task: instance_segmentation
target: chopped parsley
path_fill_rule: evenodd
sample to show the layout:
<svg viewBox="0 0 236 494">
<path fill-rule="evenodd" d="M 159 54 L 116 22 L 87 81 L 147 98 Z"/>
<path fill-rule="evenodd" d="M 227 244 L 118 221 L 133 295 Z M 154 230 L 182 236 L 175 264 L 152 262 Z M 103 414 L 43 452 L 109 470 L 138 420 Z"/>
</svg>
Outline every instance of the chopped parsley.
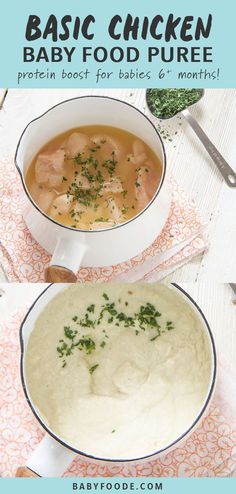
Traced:
<svg viewBox="0 0 236 494">
<path fill-rule="evenodd" d="M 167 320 L 164 325 L 160 323 L 161 314 L 153 304 L 148 302 L 140 306 L 138 311 L 134 313 L 127 313 L 128 308 L 124 311 L 118 310 L 121 303 L 120 297 L 117 303 L 109 300 L 108 294 L 104 292 L 102 296 L 105 301 L 97 310 L 94 302 L 88 306 L 83 316 L 75 314 L 72 318 L 73 324 L 64 326 L 64 338 L 59 340 L 57 351 L 59 358 L 62 359 L 62 368 L 66 366 L 68 357 L 78 350 L 89 356 L 96 350 L 96 345 L 95 341 L 91 336 L 99 325 L 103 322 L 113 326 L 114 330 L 117 327 L 129 328 L 135 331 L 135 335 L 139 336 L 142 331 L 148 332 L 149 341 L 153 342 L 163 333 L 174 330 L 174 325 L 172 321 Z M 99 346 L 103 349 L 106 344 L 105 339 L 109 339 L 106 329 L 102 329 L 103 337 L 102 341 L 98 342 Z M 88 368 L 91 375 L 99 364 L 98 363 Z M 92 333 L 90 334 L 79 334 L 83 327 Z M 128 302 L 124 300 L 124 307 L 128 307 Z M 130 296 L 133 292 L 128 290 Z M 95 318 L 94 316 L 96 310 L 97 315 Z"/>
<path fill-rule="evenodd" d="M 59 358 L 67 357 L 74 353 L 75 348 L 77 348 L 82 351 L 83 350 L 88 356 L 96 347 L 95 342 L 89 337 L 83 337 L 79 338 L 76 342 L 75 337 L 76 337 L 78 332 L 74 331 L 72 335 L 71 331 L 73 330 L 70 330 L 70 332 L 68 327 L 66 330 L 64 326 L 64 332 L 65 338 L 69 339 L 72 343 L 68 343 L 63 339 L 62 339 L 58 342 L 62 344 L 57 346 L 57 351 L 59 355 Z"/>
<path fill-rule="evenodd" d="M 96 222 L 108 222 L 109 220 L 109 218 L 99 217 L 94 220 Z"/>
<path fill-rule="evenodd" d="M 76 182 L 72 182 L 67 192 L 68 196 L 72 195 L 74 200 L 85 206 L 91 206 L 95 200 L 96 201 L 99 197 L 102 197 L 101 190 L 102 190 L 102 186 L 100 185 L 96 187 L 92 187 L 88 189 L 84 189 L 78 186 Z"/>
<path fill-rule="evenodd" d="M 91 304 L 87 309 L 88 312 L 94 313 L 95 308 L 95 304 Z"/>
<path fill-rule="evenodd" d="M 75 179 L 68 189 L 67 194 L 73 196 L 74 200 L 85 206 L 92 206 L 94 202 L 97 198 L 102 197 L 101 193 L 105 179 L 100 169 L 98 171 L 97 168 L 104 168 L 111 178 L 115 171 L 118 162 L 115 158 L 115 151 L 111 151 L 111 158 L 106 160 L 99 161 L 96 156 L 97 152 L 106 141 L 102 140 L 100 144 L 96 144 L 89 149 L 90 154 L 87 156 L 83 155 L 86 153 L 78 153 L 72 160 L 75 165 L 80 167 L 80 172 L 81 176 L 86 178 L 90 186 L 89 188 L 84 188 L 82 180 L 78 180 L 78 170 L 75 171 Z"/>
<path fill-rule="evenodd" d="M 115 160 L 115 153 L 113 150 L 111 154 L 111 159 L 106 160 L 102 163 L 102 167 L 104 167 L 107 171 L 110 176 L 111 178 L 115 172 L 116 166 L 118 162 L 119 161 Z"/>
<path fill-rule="evenodd" d="M 150 341 L 155 341 L 159 335 L 160 334 L 157 335 L 150 339 Z"/>
<path fill-rule="evenodd" d="M 94 340 L 93 340 L 89 337 L 82 337 L 84 338 L 80 338 L 78 342 L 74 345 L 76 346 L 80 349 L 78 350 L 84 350 L 87 355 L 89 355 L 95 350 L 96 346 Z"/>
<path fill-rule="evenodd" d="M 147 103 L 149 108 L 153 115 L 159 118 L 170 118 L 189 106 L 195 103 L 200 99 L 201 93 L 199 89 L 173 88 L 163 89 L 155 88 L 147 89 Z"/>
<path fill-rule="evenodd" d="M 65 326 L 64 329 L 64 333 L 66 338 L 71 339 L 73 341 L 78 331 L 75 330 L 75 331 L 70 328 L 69 326 Z"/>
<path fill-rule="evenodd" d="M 173 323 L 171 321 L 167 321 L 166 324 L 166 328 L 169 332 L 169 330 L 173 330 L 174 328 Z"/>
<path fill-rule="evenodd" d="M 122 214 L 125 215 L 129 210 L 129 206 L 127 206 L 123 205 L 121 209 Z"/>
<path fill-rule="evenodd" d="M 160 330 L 160 326 L 158 322 L 158 318 L 162 315 L 159 311 L 157 311 L 154 305 L 148 302 L 145 306 L 141 305 L 139 312 L 135 314 L 136 317 L 139 323 L 139 327 L 144 330 L 148 327 L 155 328 L 156 328 L 158 332 Z"/>
<path fill-rule="evenodd" d="M 99 365 L 100 364 L 96 364 L 92 366 L 93 367 L 90 367 L 89 371 L 91 375 L 96 369 Z"/>
<path fill-rule="evenodd" d="M 80 318 L 79 324 L 80 326 L 85 327 L 90 327 L 94 328 L 96 323 L 97 322 L 91 319 L 90 318 L 88 313 L 86 311 L 85 317 L 81 319 Z M 91 309 L 90 312 L 92 312 Z"/>
</svg>

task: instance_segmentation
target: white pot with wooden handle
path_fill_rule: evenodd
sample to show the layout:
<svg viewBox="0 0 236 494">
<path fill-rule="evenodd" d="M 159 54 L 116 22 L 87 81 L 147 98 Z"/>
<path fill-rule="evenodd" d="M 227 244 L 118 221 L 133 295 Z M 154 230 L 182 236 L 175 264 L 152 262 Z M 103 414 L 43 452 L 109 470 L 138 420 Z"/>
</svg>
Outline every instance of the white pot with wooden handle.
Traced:
<svg viewBox="0 0 236 494">
<path fill-rule="evenodd" d="M 209 346 L 210 358 L 210 367 L 211 371 L 208 388 L 201 407 L 193 420 L 192 424 L 184 429 L 181 435 L 160 450 L 139 456 L 127 459 L 105 458 L 99 457 L 92 452 L 81 451 L 72 444 L 67 443 L 47 424 L 32 400 L 30 394 L 27 384 L 27 380 L 25 364 L 25 359 L 29 338 L 39 315 L 48 303 L 60 292 L 65 289 L 66 284 L 52 284 L 46 288 L 36 300 L 28 312 L 20 328 L 21 356 L 21 376 L 23 389 L 28 403 L 39 424 L 47 433 L 44 438 L 35 449 L 28 460 L 26 466 L 18 468 L 17 476 L 25 477 L 29 476 L 58 477 L 62 475 L 76 456 L 78 455 L 85 460 L 92 460 L 93 462 L 106 464 L 113 463 L 118 465 L 130 462 L 137 463 L 153 460 L 163 455 L 180 446 L 181 442 L 186 440 L 186 439 L 200 423 L 207 411 L 212 398 L 216 380 L 216 355 L 215 346 L 211 331 L 207 321 L 201 310 L 191 297 L 177 285 L 173 285 L 172 289 L 177 291 L 179 296 L 183 297 L 189 307 L 195 314 L 205 334 Z"/>
<path fill-rule="evenodd" d="M 127 103 L 116 99 L 100 96 L 85 96 L 65 101 L 55 106 L 28 124 L 21 137 L 18 144 L 15 157 L 16 166 L 21 178 L 25 194 L 25 204 L 23 214 L 26 223 L 32 235 L 45 250 L 52 255 L 50 266 L 46 272 L 46 281 L 76 281 L 76 274 L 80 266 L 98 267 L 111 266 L 130 259 L 137 255 L 147 248 L 161 232 L 167 220 L 170 210 L 171 196 L 166 179 L 166 156 L 164 147 L 161 137 L 153 124 L 141 111 Z M 62 225 L 50 217 L 38 207 L 28 192 L 25 180 L 26 171 L 33 158 L 44 144 L 57 135 L 75 127 L 95 124 L 106 125 L 121 128 L 134 134 L 146 143 L 160 159 L 162 167 L 162 176 L 158 187 L 151 201 L 140 213 L 124 223 L 102 230 L 81 230 Z"/>
</svg>

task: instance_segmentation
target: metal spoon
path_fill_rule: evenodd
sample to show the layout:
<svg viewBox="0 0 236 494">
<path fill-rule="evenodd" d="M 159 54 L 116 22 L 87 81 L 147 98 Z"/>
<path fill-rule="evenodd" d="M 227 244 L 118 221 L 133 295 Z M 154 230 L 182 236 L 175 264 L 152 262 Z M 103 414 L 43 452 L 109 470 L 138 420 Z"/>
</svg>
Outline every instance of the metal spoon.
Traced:
<svg viewBox="0 0 236 494">
<path fill-rule="evenodd" d="M 229 284 L 235 295 L 236 295 L 236 283 L 229 283 Z"/>
<path fill-rule="evenodd" d="M 214 145 L 210 140 L 187 108 L 185 108 L 180 112 L 188 122 L 191 126 L 202 143 L 208 153 L 217 167 L 228 186 L 232 187 L 236 187 L 236 174 L 223 157 Z M 176 114 L 171 117 L 164 117 L 161 115 L 154 114 L 150 104 L 148 100 L 148 96 L 149 88 L 146 91 L 146 103 L 150 112 L 152 113 L 152 115 L 160 119 L 166 119 L 173 118 Z M 199 99 L 193 104 L 196 104 L 204 95 L 204 89 L 198 89 L 199 95 Z M 191 105 L 190 108 L 195 105 Z"/>
</svg>

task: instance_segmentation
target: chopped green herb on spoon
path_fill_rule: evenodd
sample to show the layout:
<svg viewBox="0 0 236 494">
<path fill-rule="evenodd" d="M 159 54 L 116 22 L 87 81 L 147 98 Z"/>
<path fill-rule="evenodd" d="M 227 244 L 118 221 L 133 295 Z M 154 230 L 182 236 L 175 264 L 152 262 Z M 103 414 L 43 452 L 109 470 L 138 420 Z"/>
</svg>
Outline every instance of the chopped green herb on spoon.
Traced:
<svg viewBox="0 0 236 494">
<path fill-rule="evenodd" d="M 181 111 L 195 103 L 200 99 L 201 95 L 200 90 L 196 89 L 162 89 L 154 88 L 152 89 L 147 89 L 146 94 L 147 104 L 151 112 L 158 118 L 170 118 L 174 116 Z"/>
</svg>

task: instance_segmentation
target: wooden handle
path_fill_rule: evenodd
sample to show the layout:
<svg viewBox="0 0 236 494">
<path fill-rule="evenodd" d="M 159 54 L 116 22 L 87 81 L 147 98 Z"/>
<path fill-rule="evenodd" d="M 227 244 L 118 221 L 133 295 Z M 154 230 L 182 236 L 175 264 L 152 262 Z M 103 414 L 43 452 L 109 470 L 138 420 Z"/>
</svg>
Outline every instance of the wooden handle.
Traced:
<svg viewBox="0 0 236 494">
<path fill-rule="evenodd" d="M 76 275 L 70 270 L 66 268 L 59 266 L 53 265 L 46 268 L 45 273 L 45 281 L 49 283 L 75 283 L 77 280 Z"/>
<path fill-rule="evenodd" d="M 26 467 L 19 467 L 16 472 L 15 478 L 16 477 L 22 478 L 39 477 L 37 474 L 28 468 Z"/>
</svg>

